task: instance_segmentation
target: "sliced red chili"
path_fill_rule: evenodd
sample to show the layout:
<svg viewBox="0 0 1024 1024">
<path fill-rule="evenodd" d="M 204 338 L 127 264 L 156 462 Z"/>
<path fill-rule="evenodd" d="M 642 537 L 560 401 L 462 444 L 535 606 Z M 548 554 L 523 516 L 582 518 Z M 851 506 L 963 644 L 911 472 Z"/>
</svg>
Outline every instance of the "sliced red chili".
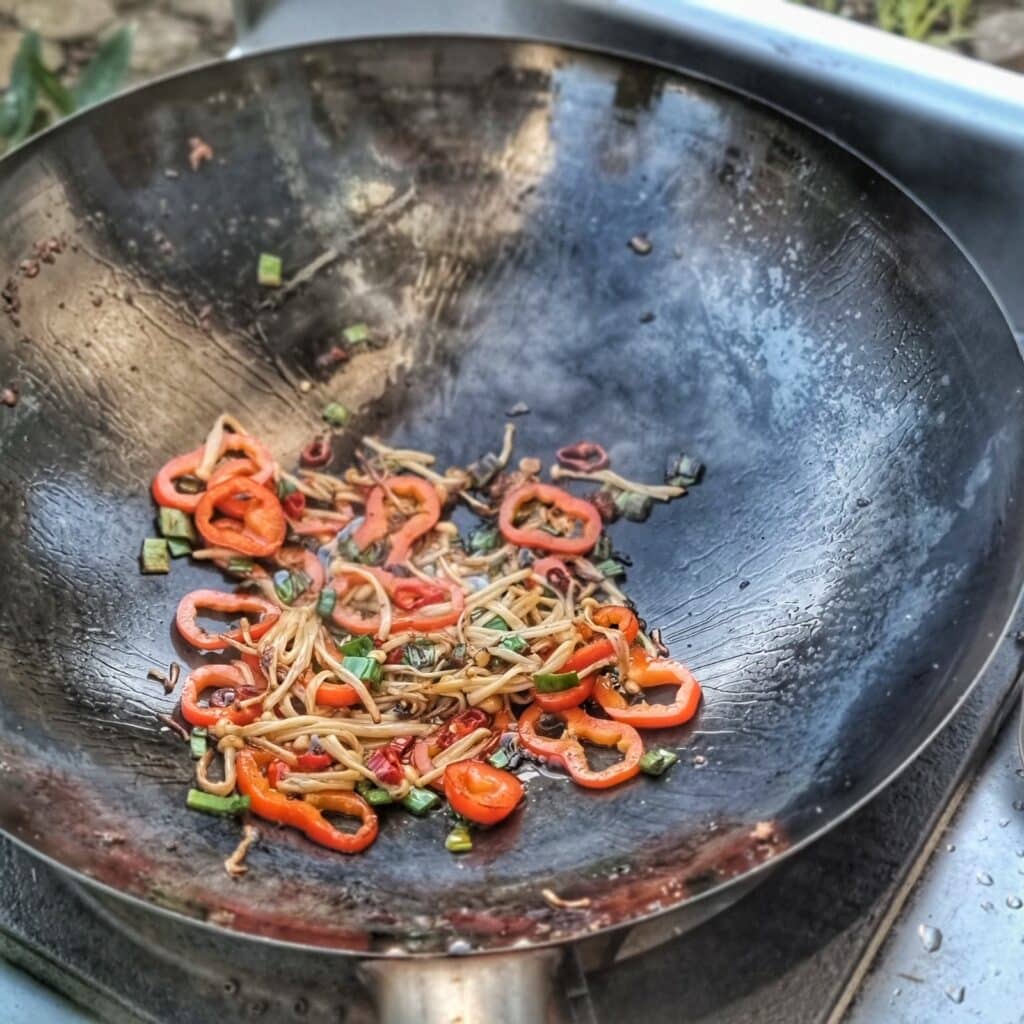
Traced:
<svg viewBox="0 0 1024 1024">
<path fill-rule="evenodd" d="M 232 477 L 209 489 L 203 494 L 195 511 L 196 527 L 206 542 L 212 546 L 225 548 L 255 557 L 272 556 L 285 540 L 286 522 L 277 494 L 247 478 Z M 215 518 L 220 511 L 226 514 Z"/>
<path fill-rule="evenodd" d="M 357 546 L 363 551 L 390 534 L 388 555 L 384 564 L 392 565 L 406 561 L 411 553 L 414 543 L 429 532 L 438 522 L 441 512 L 441 505 L 435 486 L 429 481 L 413 475 L 400 475 L 387 478 L 371 490 L 366 503 L 363 523 L 353 536 Z M 389 494 L 404 498 L 414 499 L 419 505 L 419 510 L 409 517 L 398 530 L 391 532 L 388 505 Z"/>
<path fill-rule="evenodd" d="M 300 453 L 300 461 L 302 465 L 312 468 L 322 467 L 328 464 L 333 456 L 333 452 L 330 437 L 326 435 L 322 435 L 313 439 Z"/>
<path fill-rule="evenodd" d="M 243 691 L 245 677 L 233 664 L 203 665 L 191 673 L 183 686 L 180 702 L 182 717 L 191 725 L 197 727 L 211 727 L 226 718 L 237 725 L 244 725 L 256 720 L 262 712 L 257 704 L 244 708 L 235 706 L 235 695 Z M 228 690 L 234 695 L 228 706 L 215 706 L 211 700 L 211 706 L 203 707 L 198 703 L 203 693 L 212 690 Z"/>
<path fill-rule="evenodd" d="M 503 500 L 499 515 L 499 526 L 506 540 L 519 546 L 565 554 L 585 554 L 593 548 L 600 536 L 602 525 L 599 513 L 591 503 L 553 485 L 531 482 L 511 491 Z M 581 529 L 579 536 L 556 536 L 537 527 L 520 527 L 514 522 L 522 507 L 534 501 L 552 506 L 567 517 L 579 522 Z"/>
<path fill-rule="evenodd" d="M 222 650 L 229 646 L 228 641 L 244 642 L 241 630 L 235 630 L 214 634 L 200 627 L 197 621 L 200 609 L 226 614 L 253 616 L 250 626 L 250 635 L 255 640 L 259 639 L 279 617 L 280 609 L 262 597 L 252 594 L 232 594 L 206 589 L 200 589 L 186 594 L 179 603 L 176 614 L 176 625 L 181 636 L 194 647 L 205 650 Z"/>
<path fill-rule="evenodd" d="M 306 495 L 299 491 L 293 491 L 286 496 L 281 503 L 286 516 L 292 519 L 298 519 L 304 514 L 307 502 Z"/>
<path fill-rule="evenodd" d="M 556 452 L 556 457 L 559 463 L 569 469 L 581 472 L 593 472 L 606 468 L 611 462 L 605 449 L 598 443 L 583 441 L 572 445 L 561 448 Z"/>
<path fill-rule="evenodd" d="M 299 771 L 310 772 L 322 771 L 330 767 L 334 764 L 334 759 L 327 753 L 306 752 L 297 756 L 297 767 Z"/>
</svg>

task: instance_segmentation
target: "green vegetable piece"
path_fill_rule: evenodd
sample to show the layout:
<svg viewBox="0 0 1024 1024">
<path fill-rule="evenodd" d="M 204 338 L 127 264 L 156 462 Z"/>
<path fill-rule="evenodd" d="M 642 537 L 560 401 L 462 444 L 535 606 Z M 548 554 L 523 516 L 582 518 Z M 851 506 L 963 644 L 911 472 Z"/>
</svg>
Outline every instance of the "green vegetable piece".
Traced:
<svg viewBox="0 0 1024 1024">
<path fill-rule="evenodd" d="M 192 550 L 191 544 L 187 541 L 176 538 L 167 538 L 167 544 L 171 558 L 179 558 L 191 554 Z"/>
<path fill-rule="evenodd" d="M 649 516 L 653 503 L 653 499 L 645 495 L 630 491 L 623 491 L 615 498 L 615 504 L 624 518 L 634 522 L 644 522 Z"/>
<path fill-rule="evenodd" d="M 186 801 L 187 808 L 211 814 L 226 816 L 235 816 L 248 810 L 251 801 L 248 796 L 235 795 L 224 797 L 211 794 L 195 789 L 189 789 Z"/>
<path fill-rule="evenodd" d="M 626 576 L 626 568 L 622 563 L 614 559 L 609 558 L 598 563 L 595 567 L 606 578 L 612 579 Z"/>
<path fill-rule="evenodd" d="M 183 510 L 165 507 L 160 507 L 158 523 L 160 534 L 166 538 L 174 538 L 188 541 L 193 544 L 198 543 L 198 536 L 191 519 Z"/>
<path fill-rule="evenodd" d="M 501 539 L 500 532 L 496 526 L 485 525 L 472 529 L 467 538 L 468 551 L 473 555 L 483 554 L 497 549 Z"/>
<path fill-rule="evenodd" d="M 357 786 L 357 790 L 371 806 L 382 806 L 394 803 L 394 799 L 389 791 L 382 787 L 373 786 L 366 779 L 367 783 L 364 787 L 362 782 Z"/>
<path fill-rule="evenodd" d="M 581 684 L 579 676 L 576 672 L 568 672 L 564 673 L 540 673 L 533 676 L 534 685 L 537 693 L 551 693 L 565 691 Z"/>
<path fill-rule="evenodd" d="M 409 811 L 417 816 L 423 816 L 438 806 L 441 801 L 439 796 L 431 790 L 418 788 L 412 788 L 402 801 L 402 805 Z"/>
<path fill-rule="evenodd" d="M 239 575 L 248 575 L 252 573 L 255 567 L 255 563 L 251 559 L 242 557 L 230 557 L 227 568 L 229 572 Z"/>
<path fill-rule="evenodd" d="M 282 283 L 282 261 L 280 257 L 262 252 L 259 257 L 258 268 L 258 283 L 263 286 L 270 287 L 279 287 Z"/>
<path fill-rule="evenodd" d="M 487 758 L 488 763 L 492 766 L 498 769 L 507 769 L 511 763 L 511 759 L 508 752 L 500 748 Z"/>
<path fill-rule="evenodd" d="M 37 84 L 51 101 L 61 116 L 67 116 L 75 110 L 75 100 L 72 94 L 63 84 L 58 77 L 43 64 L 38 54 L 32 53 L 29 58 L 31 71 Z"/>
<path fill-rule="evenodd" d="M 445 841 L 446 848 L 449 852 L 456 853 L 462 853 L 469 852 L 473 849 L 472 836 L 467 826 L 459 825 L 452 829 Z"/>
<path fill-rule="evenodd" d="M 316 611 L 318 615 L 325 618 L 331 615 L 335 607 L 337 594 L 333 588 L 327 586 L 320 594 L 317 603 Z"/>
<path fill-rule="evenodd" d="M 346 342 L 350 344 L 359 344 L 370 340 L 371 336 L 371 332 L 369 326 L 364 323 L 358 323 L 347 327 L 343 330 L 343 336 Z"/>
<path fill-rule="evenodd" d="M 509 625 L 504 619 L 496 615 L 486 622 L 482 624 L 482 628 L 490 630 L 500 631 L 504 632 L 509 630 Z"/>
<path fill-rule="evenodd" d="M 273 577 L 273 582 L 275 593 L 282 603 L 290 605 L 298 595 L 295 583 L 295 577 L 290 571 L 282 570 L 275 573 Z"/>
<path fill-rule="evenodd" d="M 297 488 L 295 484 L 283 477 L 278 480 L 277 491 L 279 499 L 283 499 L 290 494 L 295 492 Z"/>
<path fill-rule="evenodd" d="M 7 140 L 9 149 L 14 148 L 30 134 L 37 113 L 38 84 L 32 70 L 34 61 L 39 59 L 40 41 L 38 33 L 30 32 L 23 37 L 10 71 L 9 82 L 0 110 L 0 125 Z"/>
<path fill-rule="evenodd" d="M 678 756 L 673 752 L 664 748 L 654 748 L 644 753 L 639 762 L 640 769 L 646 774 L 656 777 L 663 775 L 670 767 L 678 761 Z"/>
<path fill-rule="evenodd" d="M 344 426 L 350 417 L 350 412 L 344 405 L 339 402 L 334 401 L 329 403 L 323 410 L 322 417 L 330 426 L 339 428 Z"/>
<path fill-rule="evenodd" d="M 76 84 L 72 90 L 76 109 L 81 109 L 102 101 L 117 91 L 128 69 L 133 43 L 133 32 L 129 27 L 114 34 L 101 45 L 93 58 L 79 76 Z"/>
<path fill-rule="evenodd" d="M 148 538 L 143 541 L 141 560 L 142 564 L 142 572 L 148 574 L 167 574 L 170 570 L 170 556 L 167 541 L 163 538 Z"/>
<path fill-rule="evenodd" d="M 402 657 L 403 663 L 415 669 L 422 671 L 432 668 L 436 659 L 436 652 L 433 644 L 425 643 L 408 643 L 403 647 Z"/>
<path fill-rule="evenodd" d="M 385 542 L 379 541 L 371 545 L 364 551 L 359 554 L 358 561 L 363 564 L 370 565 L 379 565 L 383 562 L 387 549 Z"/>
<path fill-rule="evenodd" d="M 364 657 L 374 650 L 374 644 L 372 638 L 366 635 L 363 635 L 352 638 L 339 646 L 342 655 L 356 657 Z"/>
<path fill-rule="evenodd" d="M 597 562 L 604 561 L 612 558 L 613 554 L 613 549 L 611 540 L 607 534 L 602 534 L 599 538 L 591 557 Z"/>
<path fill-rule="evenodd" d="M 374 684 L 379 683 L 382 677 L 382 668 L 380 662 L 372 658 L 359 656 L 344 656 L 342 663 L 343 667 L 361 680 Z"/>
<path fill-rule="evenodd" d="M 193 759 L 201 759 L 207 752 L 208 736 L 208 731 L 206 727 L 193 727 L 190 736 L 190 749 Z"/>
</svg>

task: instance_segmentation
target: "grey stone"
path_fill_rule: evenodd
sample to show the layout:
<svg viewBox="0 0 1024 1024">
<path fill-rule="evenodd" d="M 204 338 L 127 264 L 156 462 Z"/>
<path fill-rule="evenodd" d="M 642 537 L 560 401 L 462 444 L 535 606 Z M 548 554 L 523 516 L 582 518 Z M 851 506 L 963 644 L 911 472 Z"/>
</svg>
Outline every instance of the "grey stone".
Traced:
<svg viewBox="0 0 1024 1024">
<path fill-rule="evenodd" d="M 60 41 L 69 41 L 97 35 L 115 20 L 116 13 L 110 0 L 17 0 L 14 9 L 14 15 L 19 25 L 24 29 L 37 31 L 45 39 Z"/>
<path fill-rule="evenodd" d="M 972 44 L 975 56 L 984 61 L 996 64 L 1014 63 L 1024 58 L 1024 10 L 1007 10 L 1001 12 L 990 14 L 980 18 L 974 27 Z"/>
<path fill-rule="evenodd" d="M 200 30 L 195 24 L 160 12 L 145 12 L 135 20 L 136 28 L 130 68 L 136 71 L 151 74 L 178 67 L 197 59 L 201 44 Z"/>
<path fill-rule="evenodd" d="M 171 0 L 171 10 L 175 13 L 191 18 L 202 19 L 218 30 L 226 30 L 233 24 L 232 0 Z"/>
</svg>

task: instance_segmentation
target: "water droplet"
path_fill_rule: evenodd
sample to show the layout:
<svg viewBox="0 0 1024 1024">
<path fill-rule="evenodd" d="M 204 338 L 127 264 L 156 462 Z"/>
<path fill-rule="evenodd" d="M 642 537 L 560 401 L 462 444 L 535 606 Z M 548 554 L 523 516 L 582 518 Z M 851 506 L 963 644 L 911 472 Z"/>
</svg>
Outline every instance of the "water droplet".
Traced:
<svg viewBox="0 0 1024 1024">
<path fill-rule="evenodd" d="M 990 901 L 985 901 L 979 905 L 982 907 L 980 908 L 987 912 L 994 910 L 994 904 Z"/>
<path fill-rule="evenodd" d="M 871 505 L 871 499 L 866 497 L 861 497 L 856 499 L 856 506 L 860 508 L 865 508 Z"/>
<path fill-rule="evenodd" d="M 466 955 L 472 952 L 472 947 L 470 943 L 464 939 L 453 939 L 447 946 L 447 953 L 453 956 Z"/>
<path fill-rule="evenodd" d="M 1009 819 L 1000 819 L 999 824 L 999 828 L 1006 828 L 1009 824 Z"/>
<path fill-rule="evenodd" d="M 991 875 L 986 872 L 980 871 L 976 874 L 976 879 L 978 883 L 984 886 L 991 886 L 993 883 L 993 879 Z"/>
<path fill-rule="evenodd" d="M 1020 848 L 1016 850 L 1016 856 L 1020 858 L 1024 858 L 1024 848 Z"/>
<path fill-rule="evenodd" d="M 954 1003 L 959 1004 L 963 1002 L 965 997 L 965 988 L 962 986 L 950 986 L 946 988 L 946 995 Z"/>
<path fill-rule="evenodd" d="M 897 997 L 900 996 L 902 990 L 900 987 L 896 987 L 893 991 L 893 996 Z"/>
<path fill-rule="evenodd" d="M 1024 811 L 1024 800 L 1019 799 L 1014 801 L 1012 805 L 1015 811 Z"/>
<path fill-rule="evenodd" d="M 1015 774 L 1019 777 L 1024 778 L 1024 768 L 1018 768 L 1015 770 Z"/>
<path fill-rule="evenodd" d="M 707 758 L 701 755 L 695 755 L 692 762 L 695 768 L 700 768 L 704 767 L 707 763 Z"/>
<path fill-rule="evenodd" d="M 956 848 L 955 844 L 946 844 L 946 851 L 950 853 L 955 852 Z"/>
<path fill-rule="evenodd" d="M 1021 909 L 1024 904 L 1020 898 L 1015 896 L 1010 896 L 1006 898 L 1006 905 L 1011 909 Z"/>
<path fill-rule="evenodd" d="M 941 947 L 942 941 L 942 934 L 940 930 L 932 926 L 924 924 L 919 924 L 917 931 L 922 945 L 926 952 L 935 952 Z"/>
</svg>

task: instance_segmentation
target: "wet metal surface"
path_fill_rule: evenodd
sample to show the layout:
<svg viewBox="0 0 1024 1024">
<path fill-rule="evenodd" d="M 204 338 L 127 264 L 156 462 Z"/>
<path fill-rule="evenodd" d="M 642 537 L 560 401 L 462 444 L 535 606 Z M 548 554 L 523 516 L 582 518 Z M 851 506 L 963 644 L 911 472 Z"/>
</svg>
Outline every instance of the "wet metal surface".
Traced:
<svg viewBox="0 0 1024 1024">
<path fill-rule="evenodd" d="M 926 872 L 915 889 L 847 1020 L 848 1024 L 946 1022 L 977 1020 L 990 1024 L 1019 1024 L 1024 1018 L 1024 813 L 1024 773 L 1016 749 L 1016 721 L 1010 720 L 940 844 Z M 922 926 L 942 931 L 941 947 L 933 950 L 923 947 L 918 931 Z"/>
<path fill-rule="evenodd" d="M 773 819 L 793 841 L 813 835 L 888 778 L 953 708 L 997 641 L 1020 585 L 1018 497 L 1024 440 L 1020 357 L 995 304 L 951 242 L 893 187 L 819 137 L 711 87 L 633 65 L 531 45 L 411 41 L 331 46 L 213 68 L 119 100 L 119 115 L 86 114 L 4 163 L 0 256 L 12 271 L 42 237 L 68 235 L 57 261 L 19 279 L 19 309 L 0 321 L 0 371 L 21 385 L 20 405 L 0 421 L 0 564 L 11 578 L 35 580 L 0 611 L 1 824 L 25 842 L 117 888 L 201 919 L 272 937 L 350 949 L 437 952 L 456 939 L 481 949 L 574 936 L 672 906 L 749 870 L 778 851 L 748 841 L 755 821 Z M 706 683 L 707 702 L 694 727 L 666 737 L 705 767 L 679 771 L 677 785 L 635 784 L 607 794 L 579 793 L 550 778 L 530 786 L 530 812 L 460 861 L 442 850 L 443 822 L 390 818 L 381 841 L 359 860 L 344 860 L 284 834 L 254 849 L 244 884 L 226 879 L 220 863 L 237 841 L 233 826 L 185 811 L 188 757 L 152 716 L 174 706 L 144 675 L 178 655 L 168 624 L 175 597 L 209 573 L 181 566 L 167 579 L 139 577 L 135 557 L 153 514 L 145 491 L 155 465 L 195 443 L 201 425 L 227 406 L 287 458 L 300 448 L 329 396 L 356 410 L 355 426 L 469 462 L 512 404 L 526 396 L 533 412 L 520 420 L 523 451 L 550 452 L 568 437 L 602 437 L 624 472 L 651 476 L 684 440 L 713 467 L 700 490 L 614 539 L 634 557 L 632 596 Z M 352 321 L 370 322 L 386 343 L 322 379 L 315 358 Z M 253 273 L 259 250 L 281 254 L 289 275 L 314 266 L 304 284 L 266 304 Z M 543 886 L 594 900 L 586 912 L 554 913 L 538 895 Z M 196 174 L 183 170 L 188 136 L 209 139 L 218 157 Z M 641 232 L 654 244 L 641 258 L 626 243 Z"/>
</svg>

